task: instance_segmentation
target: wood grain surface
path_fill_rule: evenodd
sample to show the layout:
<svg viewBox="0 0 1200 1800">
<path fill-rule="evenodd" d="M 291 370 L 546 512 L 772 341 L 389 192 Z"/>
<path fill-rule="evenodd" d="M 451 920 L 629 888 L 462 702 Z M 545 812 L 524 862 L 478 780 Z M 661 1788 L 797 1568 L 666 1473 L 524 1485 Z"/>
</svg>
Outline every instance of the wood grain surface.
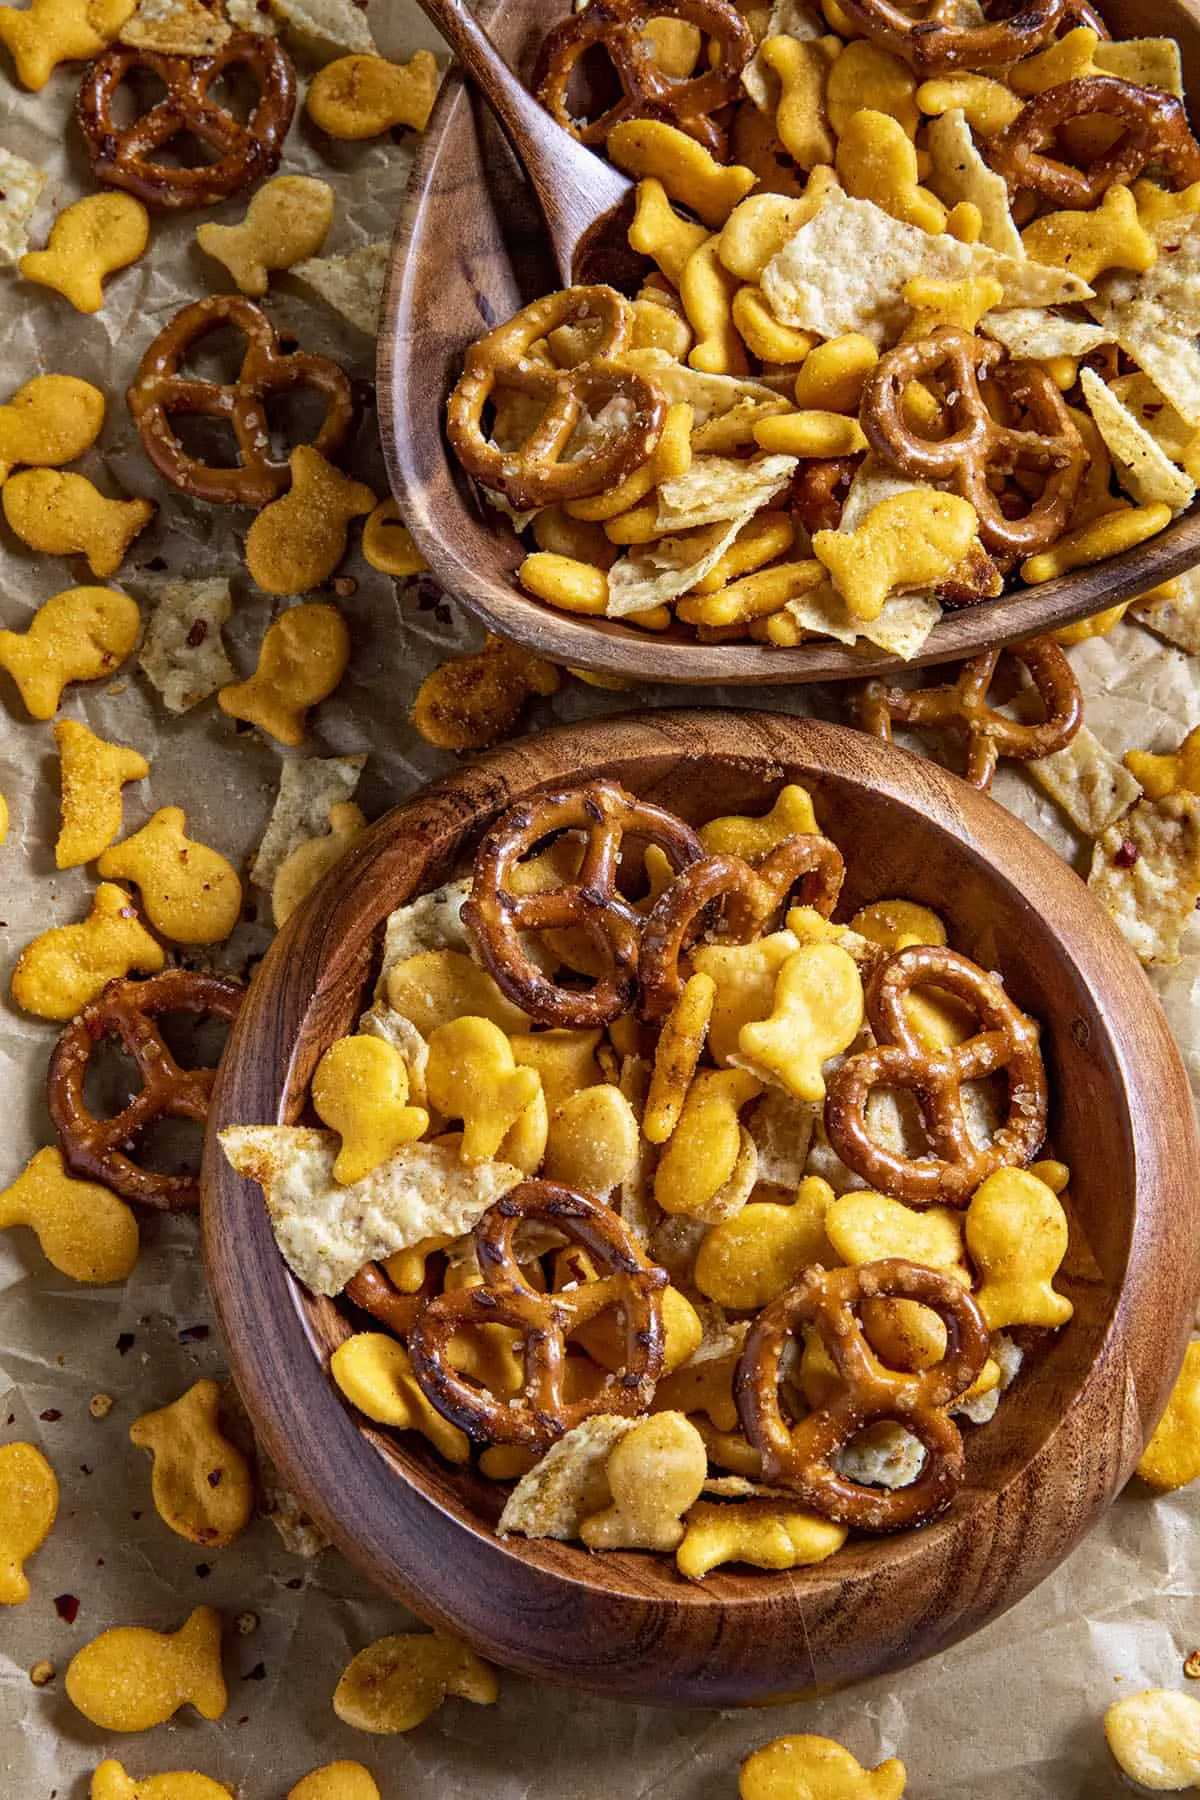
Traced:
<svg viewBox="0 0 1200 1800">
<path fill-rule="evenodd" d="M 1127 1479 L 1175 1377 L 1200 1284 L 1200 1166 L 1188 1083 L 1149 983 L 1122 939 L 1072 871 L 1012 816 L 932 764 L 837 726 L 767 714 L 669 711 L 552 730 L 487 755 L 391 812 L 359 840 L 279 935 L 256 977 L 224 1059 L 204 1157 L 203 1240 L 210 1281 L 234 1376 L 270 1455 L 329 1536 L 384 1589 L 502 1663 L 538 1676 L 643 1701 L 730 1705 L 813 1692 L 893 1669 L 944 1648 L 1012 1605 L 1065 1556 Z M 765 809 L 787 779 L 810 785 L 822 828 L 841 846 L 849 868 L 842 912 L 894 893 L 933 905 L 947 920 L 954 945 L 1004 975 L 1011 995 L 1040 1020 L 1052 1088 L 1051 1143 L 1072 1168 L 1072 1245 L 1061 1283 L 1077 1310 L 1068 1329 L 1036 1346 L 992 1425 L 967 1432 L 967 1481 L 948 1513 L 928 1528 L 888 1539 L 854 1539 L 828 1564 L 781 1575 L 723 1572 L 689 1585 L 666 1558 L 493 1536 L 503 1489 L 441 1462 L 423 1440 L 366 1427 L 341 1400 L 323 1365 L 352 1327 L 336 1302 L 310 1298 L 289 1275 L 275 1246 L 260 1189 L 231 1172 L 214 1137 L 221 1124 L 296 1122 L 319 1054 L 355 1023 L 377 969 L 384 919 L 393 908 L 461 869 L 481 831 L 509 801 L 540 782 L 605 773 L 697 824 L 722 812 Z"/>
</svg>

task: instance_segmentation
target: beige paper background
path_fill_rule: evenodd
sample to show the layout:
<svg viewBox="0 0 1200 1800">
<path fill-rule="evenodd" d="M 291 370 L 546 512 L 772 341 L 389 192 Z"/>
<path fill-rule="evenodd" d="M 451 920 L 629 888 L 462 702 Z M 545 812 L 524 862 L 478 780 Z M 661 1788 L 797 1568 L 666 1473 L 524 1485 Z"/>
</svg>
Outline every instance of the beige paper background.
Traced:
<svg viewBox="0 0 1200 1800">
<path fill-rule="evenodd" d="M 148 1458 L 127 1443 L 130 1420 L 224 1366 L 217 1335 L 180 1342 L 179 1331 L 210 1323 L 194 1219 L 147 1220 L 138 1267 L 124 1288 L 85 1289 L 48 1270 L 25 1232 L 0 1236 L 0 1438 L 38 1442 L 57 1470 L 62 1500 L 56 1529 L 30 1566 L 34 1592 L 25 1606 L 0 1610 L 0 1800 L 82 1800 L 95 1763 L 115 1753 L 135 1776 L 183 1766 L 235 1784 L 244 1800 L 280 1800 L 302 1772 L 336 1756 L 365 1760 L 390 1800 L 718 1800 L 735 1795 L 739 1759 L 781 1731 L 817 1731 L 838 1737 L 866 1762 L 901 1755 L 918 1800 L 1105 1800 L 1126 1790 L 1105 1752 L 1100 1716 L 1112 1698 L 1146 1685 L 1180 1686 L 1182 1658 L 1200 1642 L 1200 1490 L 1154 1501 L 1135 1484 L 1058 1574 L 991 1629 L 932 1663 L 829 1700 L 765 1712 L 665 1712 L 614 1705 L 505 1677 L 500 1705 L 487 1711 L 454 1701 L 408 1738 L 364 1738 L 335 1720 L 329 1695 L 349 1656 L 374 1638 L 412 1623 L 331 1552 L 309 1563 L 289 1554 L 264 1520 L 235 1549 L 207 1554 L 171 1535 L 152 1510 Z M 245 515 L 197 506 L 157 483 L 132 436 L 121 394 L 145 346 L 182 302 L 228 285 L 192 240 L 200 217 L 239 218 L 239 202 L 206 214 L 155 217 L 148 257 L 112 280 L 102 313 L 82 319 L 57 296 L 5 274 L 0 280 L 2 395 L 42 369 L 77 372 L 102 386 L 111 405 L 100 444 L 80 465 L 107 493 L 151 493 L 162 508 L 119 576 L 135 596 L 168 573 L 231 576 L 237 601 L 226 642 L 243 674 L 276 606 L 250 586 L 239 556 Z M 397 585 L 367 569 L 356 552 L 344 568 L 360 585 L 343 605 L 355 641 L 351 670 L 299 754 L 370 753 L 359 797 L 371 817 L 450 764 L 404 722 L 419 681 L 448 654 L 479 641 L 477 630 L 425 583 Z M 110 686 L 69 690 L 62 712 L 153 757 L 151 780 L 125 793 L 127 829 L 164 803 L 185 806 L 190 830 L 245 867 L 262 832 L 278 779 L 279 750 L 207 705 L 172 720 L 131 661 Z M 75 1650 L 108 1625 L 139 1622 L 170 1629 L 204 1601 L 222 1608 L 231 1703 L 223 1721 L 205 1724 L 192 1713 L 140 1738 L 103 1738 L 66 1701 L 60 1675 Z M 53 870 L 57 785 L 51 727 L 28 720 L 9 682 L 0 676 L 0 780 L 14 823 L 0 855 L 0 958 L 4 973 L 33 933 L 86 912 L 91 873 Z M 1200 716 L 1196 664 L 1131 624 L 1072 653 L 1088 697 L 1088 722 L 1111 747 L 1172 745 Z M 335 146 L 331 167 L 300 118 L 283 166 L 331 180 L 338 204 L 326 254 L 389 230 L 407 178 L 411 141 Z M 40 1087 L 54 1031 L 5 1007 L 0 1019 L 0 1186 L 50 1137 Z M 58 206 L 90 190 L 70 119 L 76 71 L 60 70 L 40 96 L 19 90 L 0 76 L 0 143 L 49 167 Z M 835 693 L 648 691 L 627 701 L 570 683 L 536 718 L 589 716 L 628 704 L 722 703 L 841 713 Z M 21 628 L 42 599 L 86 577 L 79 566 L 27 553 L 0 524 L 0 624 Z M 279 325 L 369 377 L 373 345 L 283 277 L 274 284 L 268 310 Z M 1200 942 L 1193 934 L 1185 964 L 1156 978 L 1195 1081 L 1200 1082 L 1200 1040 L 1194 1003 Z M 1081 867 L 1087 854 L 1051 804 L 1018 773 L 1002 771 L 996 794 Z M 397 0 L 370 15 L 384 47 L 397 53 L 436 41 L 413 5 Z M 368 415 L 354 469 L 384 491 L 377 441 Z M 249 924 L 219 960 L 235 966 L 267 940 Z M 58 1665 L 58 1681 L 38 1691 L 27 1672 L 43 1656 Z M 116 1397 L 107 1420 L 92 1420 L 87 1401 L 98 1390 Z M 246 1608 L 262 1620 L 252 1637 L 236 1637 L 232 1620 Z M 54 1595 L 79 1597 L 74 1625 L 56 1617 Z M 41 244 L 51 207 L 42 205 L 33 241 Z"/>
</svg>

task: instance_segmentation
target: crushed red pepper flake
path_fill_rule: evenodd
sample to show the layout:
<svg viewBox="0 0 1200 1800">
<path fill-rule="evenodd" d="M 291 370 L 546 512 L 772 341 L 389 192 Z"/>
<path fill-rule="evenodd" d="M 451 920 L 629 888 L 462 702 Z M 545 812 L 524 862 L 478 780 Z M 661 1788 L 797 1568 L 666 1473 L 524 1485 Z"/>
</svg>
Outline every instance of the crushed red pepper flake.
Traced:
<svg viewBox="0 0 1200 1800">
<path fill-rule="evenodd" d="M 80 1609 L 80 1602 L 77 1596 L 69 1593 L 64 1593 L 55 1597 L 53 1603 L 57 1614 L 60 1619 L 69 1624 L 74 1623 Z"/>
</svg>

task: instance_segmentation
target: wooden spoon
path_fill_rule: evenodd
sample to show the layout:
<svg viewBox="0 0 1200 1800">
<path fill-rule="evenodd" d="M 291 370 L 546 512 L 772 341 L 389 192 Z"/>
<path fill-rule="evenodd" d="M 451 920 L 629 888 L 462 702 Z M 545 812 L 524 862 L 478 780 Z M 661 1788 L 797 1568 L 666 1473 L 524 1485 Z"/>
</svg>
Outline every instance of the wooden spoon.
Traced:
<svg viewBox="0 0 1200 1800">
<path fill-rule="evenodd" d="M 417 0 L 424 12 L 440 31 L 494 113 L 533 188 L 544 217 L 555 260 L 564 284 L 584 278 L 598 279 L 606 274 L 619 285 L 630 256 L 624 237 L 634 184 L 580 143 L 543 109 L 505 62 L 461 0 Z"/>
</svg>

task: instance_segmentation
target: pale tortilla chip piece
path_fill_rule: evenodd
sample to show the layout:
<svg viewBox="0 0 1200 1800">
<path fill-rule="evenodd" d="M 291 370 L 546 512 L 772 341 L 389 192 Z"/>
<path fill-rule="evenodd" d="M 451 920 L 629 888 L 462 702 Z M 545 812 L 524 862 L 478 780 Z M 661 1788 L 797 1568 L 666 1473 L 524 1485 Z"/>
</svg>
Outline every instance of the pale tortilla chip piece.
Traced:
<svg viewBox="0 0 1200 1800">
<path fill-rule="evenodd" d="M 789 402 L 767 385 L 754 380 L 693 370 L 660 349 L 644 348 L 628 351 L 617 359 L 622 367 L 631 369 L 652 382 L 670 405 L 685 402 L 692 406 L 694 428 L 741 407 L 753 407 L 755 419 L 789 408 Z"/>
<path fill-rule="evenodd" d="M 897 220 L 869 201 L 852 198 L 834 189 L 814 217 L 801 227 L 764 269 L 761 285 L 772 310 L 782 323 L 829 338 L 859 331 L 879 346 L 896 341 L 912 314 L 902 289 L 917 276 L 955 283 L 973 276 L 993 276 L 1001 282 L 1003 305 L 1013 307 L 1056 304 L 1089 297 L 1092 290 L 1075 275 L 1028 260 L 1020 262 L 981 244 L 963 244 L 945 234 L 934 236 Z"/>
<path fill-rule="evenodd" d="M 1118 377 L 1109 384 L 1110 391 L 1119 398 L 1170 459 L 1181 467 L 1194 479 L 1200 478 L 1200 429 L 1190 425 L 1144 372 Z"/>
<path fill-rule="evenodd" d="M 236 1171 L 262 1185 L 277 1244 L 293 1273 L 314 1293 L 337 1295 L 367 1262 L 381 1259 L 433 1236 L 459 1237 L 470 1231 L 488 1208 L 525 1178 L 519 1169 L 496 1160 L 470 1166 L 461 1162 L 455 1145 L 422 1142 L 405 1145 L 361 1181 L 346 1186 L 335 1182 L 332 1171 L 339 1147 L 338 1134 L 300 1126 L 231 1126 L 218 1134 L 226 1157 Z"/>
<path fill-rule="evenodd" d="M 802 629 L 852 646 L 861 639 L 908 661 L 918 653 L 941 616 L 941 606 L 932 596 L 913 594 L 890 595 L 875 620 L 864 621 L 851 616 L 844 600 L 830 582 L 824 582 L 809 593 L 786 603 L 785 609 Z"/>
<path fill-rule="evenodd" d="M 1026 251 L 1011 213 L 1006 180 L 990 168 L 979 151 L 961 108 L 954 108 L 927 123 L 926 139 L 933 166 L 927 185 L 950 207 L 969 201 L 979 209 L 982 219 L 981 243 L 1017 261 L 1026 259 Z"/>
<path fill-rule="evenodd" d="M 1014 359 L 1037 359 L 1057 357 L 1081 358 L 1097 348 L 1114 341 L 1110 332 L 1093 322 L 1068 319 L 1039 308 L 1026 308 L 988 313 L 981 322 L 980 331 L 1002 344 Z"/>
<path fill-rule="evenodd" d="M 788 36 L 802 41 L 818 39 L 827 33 L 828 27 L 818 11 L 801 0 L 775 0 L 763 39 L 778 36 Z M 779 78 L 765 63 L 759 50 L 742 70 L 741 81 L 743 89 L 759 111 L 774 116 L 780 93 Z"/>
<path fill-rule="evenodd" d="M 1086 725 L 1082 725 L 1070 743 L 1058 752 L 1023 764 L 1031 778 L 1047 793 L 1081 832 L 1090 837 L 1098 837 L 1130 809 L 1140 796 L 1141 786 L 1121 761 L 1112 755 Z"/>
<path fill-rule="evenodd" d="M 270 0 L 272 10 L 288 38 L 315 60 L 325 62 L 347 54 L 378 54 L 378 49 L 368 23 L 365 8 L 356 4 L 354 0 Z"/>
<path fill-rule="evenodd" d="M 1174 598 L 1135 601 L 1130 609 L 1130 615 L 1157 635 L 1191 655 L 1200 655 L 1200 567 L 1185 572 L 1178 578 L 1178 591 Z"/>
<path fill-rule="evenodd" d="M 232 599 L 229 581 L 223 578 L 166 582 L 149 591 L 151 610 L 138 664 L 161 696 L 168 711 L 179 714 L 189 710 L 237 678 L 222 641 L 221 628 L 231 615 Z"/>
<path fill-rule="evenodd" d="M 37 165 L 0 146 L 0 267 L 15 267 L 29 247 L 29 224 L 43 189 L 49 179 L 47 173 Z"/>
<path fill-rule="evenodd" d="M 1093 65 L 1097 72 L 1118 77 L 1135 85 L 1160 88 L 1180 98 L 1185 96 L 1181 54 L 1178 42 L 1164 36 L 1124 40 L 1100 41 L 1093 55 Z"/>
<path fill-rule="evenodd" d="M 1200 899 L 1200 797 L 1176 792 L 1155 803 L 1144 799 L 1102 835 L 1095 847 L 1088 885 L 1096 899 L 1103 905 L 1144 964 L 1177 964 L 1181 959 L 1180 941 Z"/>
<path fill-rule="evenodd" d="M 377 334 L 379 315 L 390 258 L 390 239 L 381 238 L 370 241 L 343 255 L 310 258 L 296 265 L 288 272 L 364 334 L 373 337 Z"/>
<path fill-rule="evenodd" d="M 394 910 L 386 920 L 383 957 L 376 992 L 378 998 L 385 998 L 387 975 L 393 967 L 422 952 L 447 949 L 471 955 L 471 943 L 461 917 L 461 908 L 470 894 L 471 880 L 466 878 L 443 885 Z"/>
<path fill-rule="evenodd" d="M 531 1470 L 519 1481 L 508 1498 L 496 1528 L 499 1536 L 515 1533 L 532 1538 L 549 1538 L 565 1541 L 578 1537 L 583 1520 L 606 1507 L 612 1499 L 606 1468 L 611 1449 L 640 1422 L 635 1418 L 601 1413 L 586 1419 L 559 1439 Z"/>
<path fill-rule="evenodd" d="M 366 760 L 366 754 L 332 758 L 292 758 L 282 764 L 276 802 L 250 872 L 251 883 L 270 891 L 279 866 L 299 844 L 327 829 L 330 810 L 335 803 L 352 799 Z"/>
<path fill-rule="evenodd" d="M 226 43 L 233 33 L 220 5 L 208 6 L 201 0 L 140 0 L 137 8 L 121 29 L 119 39 L 123 44 L 164 54 L 199 56 L 212 54 Z"/>
<path fill-rule="evenodd" d="M 1118 274 L 1102 281 L 1100 297 L 1088 306 L 1092 313 L 1190 424 L 1200 425 L 1200 246 L 1200 216 L 1170 255 L 1161 255 L 1153 268 L 1141 276 Z"/>
<path fill-rule="evenodd" d="M 622 618 L 663 604 L 690 590 L 709 573 L 757 509 L 752 508 L 723 523 L 718 522 L 692 533 L 666 537 L 617 561 L 609 571 L 608 617 Z"/>
<path fill-rule="evenodd" d="M 661 483 L 657 490 L 657 524 L 662 531 L 677 532 L 728 521 L 733 516 L 741 516 L 765 507 L 789 482 L 799 460 L 795 457 L 780 454 L 759 456 L 748 461 L 716 456 L 694 456 L 687 474 Z"/>
<path fill-rule="evenodd" d="M 1185 509 L 1196 496 L 1196 482 L 1172 462 L 1157 442 L 1093 369 L 1085 366 L 1080 373 L 1081 386 L 1090 411 L 1111 455 L 1121 486 L 1139 505 L 1168 504 L 1176 514 Z"/>
<path fill-rule="evenodd" d="M 882 1420 L 869 1425 L 844 1446 L 833 1458 L 834 1467 L 851 1481 L 889 1490 L 904 1488 L 914 1482 L 924 1466 L 926 1453 L 921 1441 L 894 1420 Z"/>
<path fill-rule="evenodd" d="M 789 1092 L 772 1086 L 756 1101 L 746 1117 L 746 1123 L 758 1151 L 759 1180 L 796 1190 L 804 1174 L 805 1164 L 814 1129 L 817 1106 L 797 1099 Z"/>
</svg>

